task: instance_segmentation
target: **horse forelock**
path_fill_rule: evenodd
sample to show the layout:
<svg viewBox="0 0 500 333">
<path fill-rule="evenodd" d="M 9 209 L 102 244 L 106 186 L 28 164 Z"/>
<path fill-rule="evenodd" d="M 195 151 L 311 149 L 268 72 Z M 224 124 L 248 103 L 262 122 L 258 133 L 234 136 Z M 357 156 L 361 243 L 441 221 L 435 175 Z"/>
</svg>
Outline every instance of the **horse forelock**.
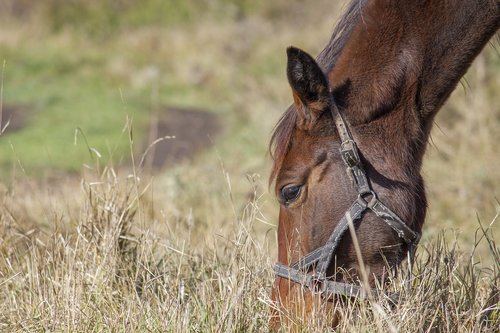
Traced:
<svg viewBox="0 0 500 333">
<path fill-rule="evenodd" d="M 269 180 L 270 185 L 275 179 L 282 165 L 284 159 L 290 147 L 292 136 L 297 118 L 297 114 L 293 106 L 290 106 L 286 112 L 282 116 L 278 122 L 273 132 L 270 142 L 269 148 L 273 163 Z"/>
</svg>

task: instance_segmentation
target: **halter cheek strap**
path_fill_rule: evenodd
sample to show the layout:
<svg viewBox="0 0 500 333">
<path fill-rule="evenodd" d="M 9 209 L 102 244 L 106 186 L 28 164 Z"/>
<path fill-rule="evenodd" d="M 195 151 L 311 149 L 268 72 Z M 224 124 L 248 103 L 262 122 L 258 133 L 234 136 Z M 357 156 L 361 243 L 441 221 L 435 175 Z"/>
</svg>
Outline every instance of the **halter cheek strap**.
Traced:
<svg viewBox="0 0 500 333">
<path fill-rule="evenodd" d="M 362 297 L 361 288 L 356 285 L 338 282 L 327 279 L 326 274 L 338 247 L 340 241 L 348 229 L 349 224 L 353 224 L 362 218 L 365 211 L 371 210 L 397 233 L 400 238 L 408 245 L 408 252 L 410 265 L 412 264 L 416 247 L 420 239 L 420 234 L 412 230 L 391 210 L 378 199 L 369 182 L 360 158 L 357 146 L 341 114 L 333 102 L 332 115 L 341 140 L 341 156 L 347 167 L 348 175 L 353 179 L 359 195 L 336 226 L 325 245 L 314 250 L 301 258 L 295 263 L 290 266 L 279 263 L 275 264 L 274 269 L 276 276 L 288 279 L 321 294 L 324 299 L 330 299 L 337 295 L 349 297 Z M 308 273 L 315 264 L 315 269 L 312 275 Z M 392 300 L 395 296 L 388 295 Z M 375 289 L 373 293 L 378 294 Z"/>
</svg>

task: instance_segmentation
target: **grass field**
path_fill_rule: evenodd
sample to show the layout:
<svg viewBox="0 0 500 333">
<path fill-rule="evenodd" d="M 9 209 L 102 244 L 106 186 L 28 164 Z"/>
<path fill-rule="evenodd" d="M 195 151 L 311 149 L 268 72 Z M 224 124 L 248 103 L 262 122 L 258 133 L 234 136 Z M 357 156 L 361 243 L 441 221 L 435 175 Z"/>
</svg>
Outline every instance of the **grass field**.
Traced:
<svg viewBox="0 0 500 333">
<path fill-rule="evenodd" d="M 140 3 L 131 0 L 66 2 L 60 0 L 28 1 L 3 0 L 0 5 L 1 110 L 14 110 L 22 121 L 18 130 L 11 126 L 0 137 L 0 331 L 268 331 L 269 293 L 273 279 L 271 267 L 276 257 L 276 225 L 278 205 L 267 185 L 270 163 L 267 146 L 272 128 L 292 99 L 285 75 L 285 48 L 293 44 L 317 55 L 327 41 L 343 5 L 320 0 L 312 6 L 300 1 L 173 1 L 147 0 Z M 397 277 L 393 287 L 405 297 L 405 302 L 393 310 L 382 299 L 351 305 L 342 310 L 345 319 L 338 331 L 363 332 L 496 332 L 500 324 L 498 299 L 500 263 L 498 240 L 500 136 L 500 55 L 491 45 L 479 57 L 437 118 L 423 168 L 430 205 L 411 289 Z M 202 109 L 217 115 L 222 125 L 217 137 L 205 137 L 211 147 L 153 173 L 138 167 L 141 153 L 150 141 L 148 125 L 167 106 Z M 319 314 L 312 323 L 296 322 L 303 331 L 324 331 L 326 323 Z M 3 117 L 0 129 L 9 121 Z"/>
</svg>

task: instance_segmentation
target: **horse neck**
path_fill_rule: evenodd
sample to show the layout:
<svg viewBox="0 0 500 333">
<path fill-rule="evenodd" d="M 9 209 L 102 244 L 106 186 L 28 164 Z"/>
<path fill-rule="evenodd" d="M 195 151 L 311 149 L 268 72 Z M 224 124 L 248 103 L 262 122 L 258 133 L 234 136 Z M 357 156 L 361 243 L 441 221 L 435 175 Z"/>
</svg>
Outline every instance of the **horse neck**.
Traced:
<svg viewBox="0 0 500 333">
<path fill-rule="evenodd" d="M 366 143 L 373 156 L 381 155 L 394 159 L 392 162 L 374 166 L 378 169 L 390 165 L 403 166 L 397 170 L 385 170 L 393 174 L 398 171 L 409 179 L 419 174 L 423 157 L 434 117 L 477 55 L 500 26 L 500 2 L 493 0 L 453 0 L 449 1 L 435 0 L 422 1 L 408 0 L 391 1 L 383 0 L 367 0 L 340 54 L 328 54 L 330 48 L 327 46 L 320 57 L 323 62 L 330 60 L 336 63 L 322 66 L 330 69 L 328 75 L 334 98 L 358 136 L 360 146 Z M 380 163 L 373 158 L 373 164 Z"/>
<path fill-rule="evenodd" d="M 373 0 L 368 2 L 361 11 L 359 19 L 333 68 L 329 73 L 329 79 L 334 91 L 334 95 L 347 110 L 347 117 L 353 123 L 366 123 L 394 109 L 403 101 L 405 110 L 414 113 L 413 117 L 419 122 L 417 131 L 428 134 L 434 116 L 453 90 L 476 56 L 500 27 L 500 3 L 496 0 L 456 0 L 450 1 L 430 0 L 426 1 L 404 0 L 397 1 Z"/>
</svg>

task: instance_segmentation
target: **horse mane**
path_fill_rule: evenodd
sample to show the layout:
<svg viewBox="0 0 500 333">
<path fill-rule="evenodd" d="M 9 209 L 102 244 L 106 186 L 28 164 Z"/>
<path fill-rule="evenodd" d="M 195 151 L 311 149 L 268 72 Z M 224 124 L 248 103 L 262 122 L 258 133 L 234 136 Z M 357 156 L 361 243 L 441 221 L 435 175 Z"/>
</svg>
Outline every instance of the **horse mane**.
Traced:
<svg viewBox="0 0 500 333">
<path fill-rule="evenodd" d="M 316 59 L 319 65 L 325 73 L 330 72 L 337 60 L 351 33 L 361 17 L 362 11 L 368 0 L 353 0 L 348 6 L 344 13 L 337 24 L 328 43 Z M 273 165 L 268 183 L 271 184 L 275 179 L 279 170 L 280 170 L 285 156 L 289 149 L 293 131 L 295 128 L 297 114 L 291 105 L 280 119 L 274 129 L 272 135 L 269 146 L 270 155 L 273 160 Z"/>
</svg>

